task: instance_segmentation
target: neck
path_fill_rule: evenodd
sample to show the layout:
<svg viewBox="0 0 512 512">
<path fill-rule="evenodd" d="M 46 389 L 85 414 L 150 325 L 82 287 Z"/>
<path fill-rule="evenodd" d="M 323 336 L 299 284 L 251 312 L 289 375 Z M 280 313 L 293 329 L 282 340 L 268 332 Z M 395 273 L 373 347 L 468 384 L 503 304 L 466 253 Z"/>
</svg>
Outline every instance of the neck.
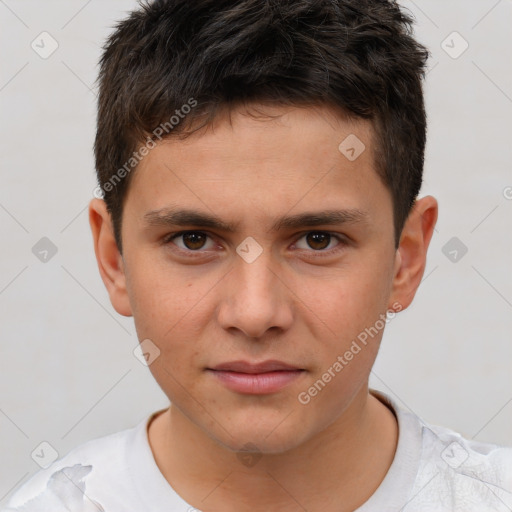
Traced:
<svg viewBox="0 0 512 512">
<path fill-rule="evenodd" d="M 151 423 L 148 434 L 150 443 L 157 465 L 165 478 L 182 498 L 199 510 L 253 512 L 276 510 L 283 512 L 303 509 L 341 512 L 354 510 L 365 502 L 379 486 L 392 463 L 398 440 L 398 427 L 393 413 L 363 387 L 341 417 L 313 438 L 284 453 L 245 455 L 243 463 L 228 449 L 207 435 L 176 408 L 172 406 Z"/>
</svg>

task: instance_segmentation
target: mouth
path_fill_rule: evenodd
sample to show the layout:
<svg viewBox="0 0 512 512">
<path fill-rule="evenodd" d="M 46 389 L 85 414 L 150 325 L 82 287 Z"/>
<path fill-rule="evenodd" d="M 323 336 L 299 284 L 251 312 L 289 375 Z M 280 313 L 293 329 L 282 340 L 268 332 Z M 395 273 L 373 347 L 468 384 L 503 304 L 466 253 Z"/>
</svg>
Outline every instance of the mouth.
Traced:
<svg viewBox="0 0 512 512">
<path fill-rule="evenodd" d="M 206 369 L 212 376 L 229 389 L 236 392 L 244 394 L 264 394 L 275 393 L 286 387 L 305 373 L 305 369 L 285 363 L 281 361 L 272 360 L 259 363 L 252 363 L 245 361 L 236 361 L 220 364 L 212 368 Z"/>
</svg>

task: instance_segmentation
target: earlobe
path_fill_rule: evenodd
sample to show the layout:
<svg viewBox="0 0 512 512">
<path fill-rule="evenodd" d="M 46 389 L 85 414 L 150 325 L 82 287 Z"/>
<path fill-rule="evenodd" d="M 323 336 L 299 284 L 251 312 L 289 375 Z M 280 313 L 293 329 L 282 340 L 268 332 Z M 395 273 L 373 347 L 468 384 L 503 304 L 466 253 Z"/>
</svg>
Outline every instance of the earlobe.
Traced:
<svg viewBox="0 0 512 512">
<path fill-rule="evenodd" d="M 437 200 L 431 196 L 427 196 L 415 202 L 403 228 L 395 261 L 395 270 L 392 293 L 390 299 L 390 304 L 398 302 L 404 310 L 412 301 L 421 282 L 425 269 L 427 252 L 437 219 L 438 213 L 438 207 Z"/>
<path fill-rule="evenodd" d="M 118 249 L 113 232 L 110 215 L 103 200 L 94 198 L 90 201 L 89 208 L 89 221 L 93 237 L 94 248 L 99 270 L 102 279 L 108 292 L 112 304 L 115 310 L 120 314 L 124 316 L 132 316 L 132 312 L 127 291 L 123 258 Z"/>
</svg>

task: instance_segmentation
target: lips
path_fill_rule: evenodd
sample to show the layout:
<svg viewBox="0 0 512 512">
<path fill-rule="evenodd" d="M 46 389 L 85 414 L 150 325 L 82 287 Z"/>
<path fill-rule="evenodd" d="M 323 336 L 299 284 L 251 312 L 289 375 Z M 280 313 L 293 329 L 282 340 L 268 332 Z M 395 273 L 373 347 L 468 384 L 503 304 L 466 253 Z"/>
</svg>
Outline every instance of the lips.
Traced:
<svg viewBox="0 0 512 512">
<path fill-rule="evenodd" d="M 294 382 L 306 373 L 304 369 L 276 360 L 269 360 L 259 363 L 252 363 L 245 361 L 235 361 L 219 364 L 212 368 L 207 368 L 207 371 L 220 383 L 232 391 L 237 393 L 255 395 L 271 394 L 280 391 Z"/>
<path fill-rule="evenodd" d="M 279 371 L 293 371 L 302 370 L 302 368 L 295 366 L 276 360 L 269 360 L 258 363 L 252 363 L 240 360 L 220 364 L 210 369 L 217 371 L 225 371 L 250 374 L 258 374 Z"/>
</svg>

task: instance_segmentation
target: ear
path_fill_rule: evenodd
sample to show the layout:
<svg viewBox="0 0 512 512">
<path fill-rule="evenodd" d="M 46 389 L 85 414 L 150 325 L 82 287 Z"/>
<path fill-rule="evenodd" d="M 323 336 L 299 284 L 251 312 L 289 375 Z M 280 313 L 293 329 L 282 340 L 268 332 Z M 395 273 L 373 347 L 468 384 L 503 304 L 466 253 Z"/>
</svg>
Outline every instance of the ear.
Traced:
<svg viewBox="0 0 512 512">
<path fill-rule="evenodd" d="M 420 284 L 425 268 L 427 251 L 438 218 L 438 204 L 436 199 L 430 195 L 416 201 L 406 221 L 401 234 L 399 246 L 396 253 L 395 262 L 395 271 L 392 286 L 392 291 L 388 309 L 400 311 L 391 305 L 399 303 L 402 309 L 407 308 L 411 303 Z"/>
<path fill-rule="evenodd" d="M 93 237 L 95 253 L 101 277 L 109 294 L 110 299 L 113 306 L 118 313 L 124 316 L 132 316 L 132 312 L 127 292 L 123 258 L 118 249 L 113 232 L 110 213 L 108 212 L 105 201 L 96 198 L 91 200 L 89 207 L 89 221 L 91 228 Z"/>
</svg>

